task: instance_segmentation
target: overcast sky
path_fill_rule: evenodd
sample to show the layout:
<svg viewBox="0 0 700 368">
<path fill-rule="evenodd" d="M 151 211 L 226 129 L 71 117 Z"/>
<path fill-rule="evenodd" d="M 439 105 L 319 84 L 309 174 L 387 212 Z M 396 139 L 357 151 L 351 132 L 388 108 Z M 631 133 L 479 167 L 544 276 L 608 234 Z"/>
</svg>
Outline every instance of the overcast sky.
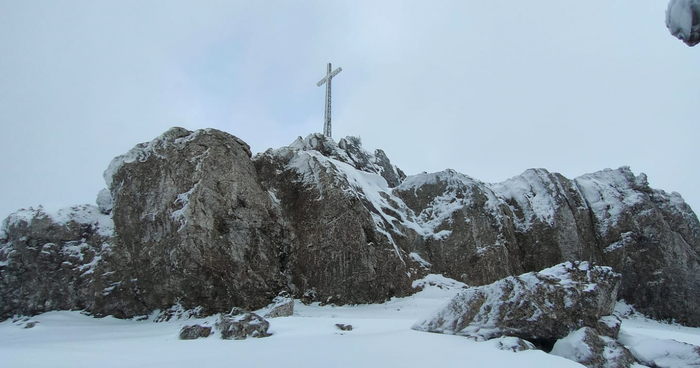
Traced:
<svg viewBox="0 0 700 368">
<path fill-rule="evenodd" d="M 323 130 L 324 90 L 315 85 L 324 75 L 328 61 L 344 69 L 333 81 L 333 138 L 358 135 L 367 149 L 383 148 L 393 162 L 409 174 L 451 168 L 486 182 L 499 182 L 536 166 L 571 177 L 628 164 L 635 173 L 646 172 L 652 187 L 679 192 L 696 209 L 700 209 L 700 173 L 698 169 L 700 126 L 700 48 L 689 48 L 669 34 L 664 24 L 667 0 L 409 1 L 24 1 L 0 0 L 0 218 L 20 208 L 42 204 L 52 207 L 93 202 L 104 183 L 102 175 L 112 158 L 176 125 L 191 129 L 212 127 L 232 133 L 249 143 L 254 153 L 287 145 L 297 137 Z"/>
</svg>

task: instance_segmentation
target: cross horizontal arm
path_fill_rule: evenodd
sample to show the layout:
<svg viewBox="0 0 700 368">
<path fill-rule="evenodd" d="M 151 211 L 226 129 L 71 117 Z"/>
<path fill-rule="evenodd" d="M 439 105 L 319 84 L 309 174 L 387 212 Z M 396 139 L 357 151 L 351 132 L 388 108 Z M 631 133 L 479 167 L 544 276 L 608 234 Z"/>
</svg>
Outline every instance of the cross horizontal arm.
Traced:
<svg viewBox="0 0 700 368">
<path fill-rule="evenodd" d="M 325 83 L 327 79 L 327 77 L 325 77 L 317 83 L 317 87 L 318 85 L 319 87 Z"/>
<path fill-rule="evenodd" d="M 330 78 L 332 78 L 340 72 L 342 71 L 342 68 L 340 67 L 338 68 L 330 74 Z"/>
</svg>

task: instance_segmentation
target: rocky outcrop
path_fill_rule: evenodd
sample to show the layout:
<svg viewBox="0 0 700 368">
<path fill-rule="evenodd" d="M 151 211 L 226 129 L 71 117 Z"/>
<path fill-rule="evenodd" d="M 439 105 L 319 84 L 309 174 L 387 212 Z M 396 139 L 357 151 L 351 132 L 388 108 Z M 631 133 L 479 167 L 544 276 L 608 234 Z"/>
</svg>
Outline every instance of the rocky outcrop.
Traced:
<svg viewBox="0 0 700 368">
<path fill-rule="evenodd" d="M 346 304 L 379 302 L 414 292 L 412 281 L 428 272 L 439 273 L 472 285 L 485 285 L 509 276 L 536 271 L 567 261 L 590 261 L 611 267 L 622 274 L 619 296 L 648 316 L 700 326 L 700 256 L 700 222 L 679 195 L 650 188 L 643 174 L 636 176 L 627 167 L 593 173 L 572 180 L 537 168 L 499 184 L 487 184 L 451 170 L 407 177 L 379 149 L 372 154 L 363 149 L 359 138 L 348 137 L 337 142 L 316 133 L 287 146 L 252 156 L 248 145 L 230 134 L 210 129 L 193 132 L 175 127 L 152 141 L 143 143 L 113 161 L 104 175 L 108 188 L 99 193 L 96 206 L 67 210 L 75 221 L 39 212 L 21 211 L 7 219 L 0 232 L 0 316 L 16 313 L 31 314 L 53 309 L 84 309 L 99 315 L 131 316 L 169 309 L 195 310 L 202 315 L 225 312 L 236 306 L 250 310 L 264 307 L 282 291 L 305 302 Z M 77 214 L 88 211 L 93 216 L 86 220 Z"/>
<path fill-rule="evenodd" d="M 334 303 L 338 304 L 382 302 L 393 296 L 407 295 L 412 292 L 411 281 L 419 273 L 420 267 L 396 239 L 396 223 L 401 218 L 392 208 L 389 187 L 378 166 L 373 166 L 371 156 L 350 140 L 338 145 L 323 135 L 311 135 L 304 140 L 299 139 L 288 147 L 268 151 L 255 157 L 255 164 L 263 186 L 280 206 L 282 217 L 288 225 L 290 245 L 287 257 L 290 281 L 294 295 L 306 302 Z"/>
<path fill-rule="evenodd" d="M 489 285 L 467 289 L 458 295 L 445 307 L 426 319 L 418 322 L 411 328 L 421 331 L 453 334 L 472 337 L 482 341 L 502 336 L 510 336 L 519 337 L 544 346 L 553 344 L 556 340 L 565 337 L 572 331 L 585 326 L 595 328 L 601 317 L 612 314 L 615 306 L 617 290 L 620 282 L 620 276 L 607 267 L 592 266 L 587 262 L 566 263 L 535 273 L 528 273 L 515 277 L 508 277 Z"/>
<path fill-rule="evenodd" d="M 97 207 L 85 205 L 62 210 L 56 213 L 48 213 L 42 208 L 18 211 L 4 220 L 0 229 L 0 320 L 16 315 L 32 315 L 48 311 L 60 309 L 70 310 L 93 309 L 97 302 L 95 296 L 115 285 L 109 268 L 102 267 L 104 260 L 111 258 L 114 245 L 113 223 L 109 217 L 101 214 Z"/>
<path fill-rule="evenodd" d="M 485 184 L 453 171 L 409 177 L 392 192 L 416 215 L 413 221 L 420 235 L 407 247 L 431 265 L 431 270 L 473 285 L 487 284 L 506 276 L 545 268 L 564 261 L 587 260 L 612 267 L 623 275 L 619 296 L 654 318 L 671 319 L 693 325 L 700 325 L 700 315 L 694 308 L 700 301 L 700 246 L 700 224 L 695 214 L 677 193 L 668 193 L 650 188 L 644 175 L 635 176 L 627 166 L 616 170 L 605 170 L 570 180 L 542 169 L 531 170 L 499 184 Z"/>
<path fill-rule="evenodd" d="M 181 128 L 173 128 L 151 142 L 138 145 L 127 153 L 114 159 L 104 175 L 113 199 L 112 215 L 120 246 L 114 252 L 122 252 L 128 260 L 128 270 L 122 283 L 132 285 L 137 299 L 149 309 L 165 309 L 177 303 L 188 309 L 201 307 L 204 314 L 228 311 L 233 305 L 253 310 L 264 306 L 285 287 L 285 263 L 281 261 L 286 251 L 285 229 L 270 195 L 260 187 L 248 145 L 234 136 L 215 130 L 188 131 Z"/>
</svg>

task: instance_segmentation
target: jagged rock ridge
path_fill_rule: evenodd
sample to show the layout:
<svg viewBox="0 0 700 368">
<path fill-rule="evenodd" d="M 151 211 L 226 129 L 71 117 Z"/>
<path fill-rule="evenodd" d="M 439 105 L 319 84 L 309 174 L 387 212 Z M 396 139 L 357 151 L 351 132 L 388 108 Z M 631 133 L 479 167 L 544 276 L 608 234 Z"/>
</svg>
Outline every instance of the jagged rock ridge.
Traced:
<svg viewBox="0 0 700 368">
<path fill-rule="evenodd" d="M 92 236 L 99 228 L 92 219 L 74 223 L 81 230 L 66 237 L 43 229 L 59 226 L 40 211 L 19 212 L 21 219 L 6 219 L 0 232 L 0 317 L 56 309 L 86 309 L 94 313 L 130 316 L 178 305 L 185 309 L 200 308 L 201 313 L 226 312 L 233 306 L 248 308 L 263 307 L 282 291 L 304 300 L 343 304 L 376 302 L 412 292 L 411 281 L 429 271 L 445 275 L 474 285 L 484 285 L 505 277 L 540 270 L 562 262 L 584 260 L 610 266 L 622 274 L 620 296 L 652 316 L 700 326 L 700 315 L 693 306 L 698 304 L 700 233 L 697 217 L 678 194 L 650 189 L 643 174 L 636 176 L 627 168 L 601 171 L 571 180 L 542 169 L 531 170 L 500 184 L 487 184 L 451 170 L 407 177 L 379 150 L 372 155 L 363 149 L 358 139 L 349 137 L 337 143 L 317 133 L 280 149 L 270 150 L 252 157 L 249 147 L 238 138 L 216 130 L 189 131 L 175 127 L 153 141 L 139 145 L 114 160 L 104 175 L 110 191 L 101 193 L 93 213 L 110 213 L 115 233 Z M 56 290 L 59 285 L 23 286 L 30 279 L 51 280 L 59 274 L 63 260 L 56 258 L 39 267 L 41 248 L 52 243 L 60 254 L 70 241 L 82 241 L 101 255 L 88 275 L 64 279 L 76 291 L 71 299 Z M 94 259 L 85 255 L 71 263 L 80 267 Z"/>
</svg>

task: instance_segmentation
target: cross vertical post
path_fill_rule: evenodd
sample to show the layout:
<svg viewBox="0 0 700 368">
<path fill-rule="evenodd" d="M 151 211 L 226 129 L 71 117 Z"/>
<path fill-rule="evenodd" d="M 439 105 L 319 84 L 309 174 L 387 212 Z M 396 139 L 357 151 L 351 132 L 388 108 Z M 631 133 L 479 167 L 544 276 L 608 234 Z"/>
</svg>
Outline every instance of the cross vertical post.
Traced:
<svg viewBox="0 0 700 368">
<path fill-rule="evenodd" d="M 322 86 L 325 82 L 326 86 L 325 106 L 324 123 L 324 129 L 323 134 L 327 137 L 331 138 L 331 81 L 333 77 L 343 70 L 342 68 L 338 68 L 333 72 L 331 63 L 327 63 L 327 73 L 325 77 L 317 83 L 317 86 Z"/>
</svg>

